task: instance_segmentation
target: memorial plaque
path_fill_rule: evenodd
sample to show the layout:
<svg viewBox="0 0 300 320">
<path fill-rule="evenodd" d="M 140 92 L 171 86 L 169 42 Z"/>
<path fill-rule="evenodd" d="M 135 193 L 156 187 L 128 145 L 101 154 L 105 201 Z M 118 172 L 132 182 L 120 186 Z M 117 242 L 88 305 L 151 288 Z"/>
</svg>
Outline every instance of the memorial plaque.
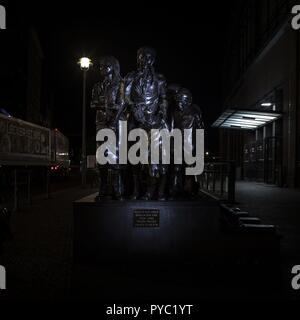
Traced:
<svg viewBox="0 0 300 320">
<path fill-rule="evenodd" d="M 133 212 L 133 226 L 137 228 L 158 228 L 159 226 L 159 210 L 157 209 L 134 209 Z"/>
</svg>

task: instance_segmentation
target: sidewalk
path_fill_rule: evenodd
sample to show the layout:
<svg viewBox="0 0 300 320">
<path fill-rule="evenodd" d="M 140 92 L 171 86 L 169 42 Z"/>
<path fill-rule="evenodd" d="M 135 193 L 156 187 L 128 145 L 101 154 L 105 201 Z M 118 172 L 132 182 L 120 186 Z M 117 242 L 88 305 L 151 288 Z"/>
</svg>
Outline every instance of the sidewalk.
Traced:
<svg viewBox="0 0 300 320">
<path fill-rule="evenodd" d="M 81 187 L 76 187 L 71 189 L 60 190 L 51 195 L 50 199 L 35 199 L 32 205 L 21 209 L 13 214 L 11 222 L 12 230 L 14 237 L 13 241 L 6 243 L 4 247 L 4 253 L 0 258 L 0 265 L 5 266 L 7 275 L 7 289 L 4 294 L 1 294 L 0 298 L 27 299 L 46 299 L 61 298 L 65 296 L 70 285 L 72 268 L 72 241 L 73 201 L 96 191 L 93 189 L 81 189 Z"/>
<path fill-rule="evenodd" d="M 236 201 L 238 202 L 237 206 L 248 211 L 251 215 L 260 218 L 264 224 L 273 224 L 277 227 L 278 231 L 283 237 L 281 243 L 281 249 L 284 283 L 288 292 L 290 291 L 291 270 L 292 266 L 300 264 L 300 190 L 283 188 L 252 182 L 238 182 L 236 186 Z"/>
<path fill-rule="evenodd" d="M 282 247 L 284 256 L 287 257 L 299 257 L 299 265 L 300 263 L 300 190 L 280 188 L 273 186 L 251 182 L 238 182 L 236 188 L 236 201 L 238 202 L 238 206 L 248 211 L 252 215 L 261 218 L 262 223 L 277 225 L 279 233 L 283 235 Z"/>
<path fill-rule="evenodd" d="M 33 205 L 13 214 L 12 219 L 12 226 L 15 239 L 11 242 L 6 244 L 4 254 L 0 259 L 0 265 L 6 266 L 7 276 L 7 290 L 0 297 L 11 299 L 97 298 L 104 297 L 110 300 L 134 297 L 153 298 L 180 298 L 199 299 L 241 297 L 271 297 L 273 289 L 268 287 L 265 279 L 255 281 L 260 285 L 249 290 L 246 281 L 251 282 L 252 278 L 237 266 L 233 270 L 230 264 L 221 266 L 212 264 L 204 266 L 197 266 L 187 265 L 178 267 L 177 265 L 167 266 L 160 265 L 150 266 L 146 278 L 136 266 L 132 268 L 125 265 L 77 266 L 72 265 L 73 217 L 73 201 L 95 192 L 95 189 L 82 189 L 78 187 L 57 192 L 49 199 L 41 199 L 34 201 Z M 300 242 L 300 192 L 252 183 L 237 183 L 237 196 L 238 206 L 247 210 L 254 216 L 260 217 L 264 223 L 277 224 L 279 232 L 283 235 L 281 268 L 283 271 L 285 292 L 290 296 L 296 294 L 290 289 L 291 273 L 291 265 L 300 264 L 300 254 L 298 246 Z M 276 283 L 282 282 L 276 275 L 271 279 Z M 266 270 L 273 276 L 272 270 Z"/>
</svg>

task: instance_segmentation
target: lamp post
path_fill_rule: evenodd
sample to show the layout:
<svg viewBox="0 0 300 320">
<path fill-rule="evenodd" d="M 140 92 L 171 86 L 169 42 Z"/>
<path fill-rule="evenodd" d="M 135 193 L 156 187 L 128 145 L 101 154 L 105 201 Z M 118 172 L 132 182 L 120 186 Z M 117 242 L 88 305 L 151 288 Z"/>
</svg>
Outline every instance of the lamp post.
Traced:
<svg viewBox="0 0 300 320">
<path fill-rule="evenodd" d="M 79 61 L 79 63 L 80 67 L 83 72 L 83 94 L 82 115 L 82 167 L 81 169 L 82 187 L 86 187 L 86 171 L 87 167 L 86 158 L 86 76 L 87 72 L 92 64 L 90 59 L 86 57 L 82 57 Z"/>
</svg>

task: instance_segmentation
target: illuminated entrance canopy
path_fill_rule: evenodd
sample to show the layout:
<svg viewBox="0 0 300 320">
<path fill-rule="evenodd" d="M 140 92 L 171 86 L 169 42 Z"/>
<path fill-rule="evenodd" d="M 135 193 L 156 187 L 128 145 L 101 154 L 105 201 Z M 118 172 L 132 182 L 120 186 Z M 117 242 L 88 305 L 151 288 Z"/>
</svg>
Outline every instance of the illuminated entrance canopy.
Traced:
<svg viewBox="0 0 300 320">
<path fill-rule="evenodd" d="M 214 123 L 211 127 L 227 129 L 250 130 L 255 130 L 279 119 L 282 115 L 282 114 L 270 111 L 266 112 L 267 111 L 247 110 L 227 109 Z"/>
</svg>

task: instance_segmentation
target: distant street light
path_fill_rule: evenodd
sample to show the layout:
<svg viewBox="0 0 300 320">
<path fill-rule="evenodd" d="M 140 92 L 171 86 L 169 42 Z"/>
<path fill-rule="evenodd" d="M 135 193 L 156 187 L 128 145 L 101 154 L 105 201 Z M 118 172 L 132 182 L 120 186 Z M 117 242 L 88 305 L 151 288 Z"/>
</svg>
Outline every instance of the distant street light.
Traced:
<svg viewBox="0 0 300 320">
<path fill-rule="evenodd" d="M 87 167 L 86 160 L 86 76 L 87 72 L 92 64 L 91 60 L 90 59 L 86 57 L 82 57 L 78 62 L 82 71 L 83 71 L 83 95 L 82 116 L 82 168 L 81 172 L 82 182 L 82 187 L 86 187 L 86 171 Z"/>
<path fill-rule="evenodd" d="M 265 107 L 271 107 L 273 104 L 269 102 L 265 102 L 260 104 L 262 105 L 260 106 Z"/>
<path fill-rule="evenodd" d="M 88 57 L 84 57 L 82 58 L 81 58 L 79 62 L 81 69 L 86 71 L 89 70 L 89 69 L 92 64 L 91 59 L 87 58 Z"/>
</svg>

